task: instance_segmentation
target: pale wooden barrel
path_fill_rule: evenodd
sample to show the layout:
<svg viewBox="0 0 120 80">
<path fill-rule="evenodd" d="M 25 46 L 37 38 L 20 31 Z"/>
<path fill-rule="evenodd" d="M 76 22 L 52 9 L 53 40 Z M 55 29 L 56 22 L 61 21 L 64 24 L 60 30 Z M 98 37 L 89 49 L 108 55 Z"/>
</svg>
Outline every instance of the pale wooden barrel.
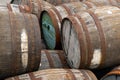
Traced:
<svg viewBox="0 0 120 80">
<path fill-rule="evenodd" d="M 62 19 L 68 16 L 69 15 L 71 15 L 81 11 L 84 10 L 88 9 L 92 7 L 95 7 L 94 5 L 91 5 L 91 7 L 89 6 L 90 4 L 89 5 L 85 3 L 86 4 L 79 2 L 72 2 L 70 3 L 63 4 L 59 6 L 58 6 L 45 10 L 44 9 L 41 13 L 40 24 L 43 37 L 45 41 L 46 45 L 48 49 L 61 49 L 61 41 L 60 37 L 61 38 L 60 34 L 61 28 L 61 23 Z"/>
<path fill-rule="evenodd" d="M 56 68 L 69 68 L 69 67 L 66 60 L 64 53 L 62 50 L 42 50 L 41 53 L 41 61 L 40 65 L 39 70 L 45 69 Z"/>
<path fill-rule="evenodd" d="M 27 72 L 29 72 L 37 70 L 39 68 L 41 53 L 40 55 L 41 47 L 41 38 L 39 25 L 37 17 L 33 15 L 29 14 L 18 13 L 6 11 L 1 11 L 0 9 L 0 79 L 2 80 L 2 78 L 11 76 Z"/>
<path fill-rule="evenodd" d="M 104 76 L 101 80 L 120 80 L 120 66 L 115 67 L 112 71 L 111 71 Z"/>
<path fill-rule="evenodd" d="M 13 4 L 1 5 L 0 3 L 0 10 L 7 11 L 15 12 L 24 13 L 30 13 L 30 8 L 26 5 L 21 5 Z"/>
<path fill-rule="evenodd" d="M 62 42 L 63 48 L 67 57 L 67 60 L 69 64 L 72 68 L 88 68 L 93 69 L 98 68 L 102 68 L 114 65 L 120 64 L 119 59 L 120 61 L 120 53 L 119 55 L 120 49 L 120 44 L 119 46 L 120 40 L 120 9 L 116 7 L 110 6 L 102 6 L 104 7 L 99 7 L 95 9 L 92 9 L 77 13 L 75 16 L 70 16 L 66 18 L 62 21 L 62 28 L 61 32 L 62 38 Z"/>
<path fill-rule="evenodd" d="M 120 8 L 120 0 L 85 0 L 82 2 L 86 1 L 94 3 L 96 5 L 105 6 L 103 5 L 108 5 L 119 6 Z"/>
<path fill-rule="evenodd" d="M 9 11 L 14 12 L 29 13 L 31 13 L 30 7 L 26 5 L 22 5 L 14 4 L 7 4 L 7 7 Z"/>
<path fill-rule="evenodd" d="M 6 79 L 4 80 L 97 80 L 96 76 L 90 71 L 88 70 L 83 70 L 69 69 L 45 69 L 47 70 L 42 70 L 31 73 L 25 74 L 19 76 L 13 77 Z"/>
</svg>

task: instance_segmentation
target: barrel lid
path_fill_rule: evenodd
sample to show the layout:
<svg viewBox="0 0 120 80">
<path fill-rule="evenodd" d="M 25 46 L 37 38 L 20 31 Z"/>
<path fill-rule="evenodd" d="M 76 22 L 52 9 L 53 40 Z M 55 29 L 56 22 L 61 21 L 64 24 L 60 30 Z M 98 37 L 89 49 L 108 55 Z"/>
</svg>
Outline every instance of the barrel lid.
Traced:
<svg viewBox="0 0 120 80">
<path fill-rule="evenodd" d="M 41 25 L 42 29 L 42 34 L 45 41 L 46 45 L 49 49 L 54 49 L 56 44 L 56 40 L 55 29 L 51 18 L 47 12 L 44 12 L 41 18 L 42 20 L 41 19 L 42 25 L 41 23 L 42 27 Z M 53 14 L 53 16 L 54 16 L 54 15 Z"/>
</svg>

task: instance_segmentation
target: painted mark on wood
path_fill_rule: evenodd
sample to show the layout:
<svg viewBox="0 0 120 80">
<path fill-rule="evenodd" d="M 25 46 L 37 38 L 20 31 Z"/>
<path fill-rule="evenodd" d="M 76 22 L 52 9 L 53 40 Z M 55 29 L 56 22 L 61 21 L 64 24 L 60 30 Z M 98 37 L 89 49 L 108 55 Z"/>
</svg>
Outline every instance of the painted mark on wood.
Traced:
<svg viewBox="0 0 120 80">
<path fill-rule="evenodd" d="M 101 60 L 102 54 L 100 49 L 95 49 L 93 55 L 93 57 L 91 61 L 90 68 L 95 68 L 99 67 L 99 66 L 101 62 Z"/>
<path fill-rule="evenodd" d="M 23 29 L 21 33 L 21 46 L 22 60 L 22 64 L 24 68 L 26 68 L 28 64 L 28 37 L 25 29 Z"/>
</svg>

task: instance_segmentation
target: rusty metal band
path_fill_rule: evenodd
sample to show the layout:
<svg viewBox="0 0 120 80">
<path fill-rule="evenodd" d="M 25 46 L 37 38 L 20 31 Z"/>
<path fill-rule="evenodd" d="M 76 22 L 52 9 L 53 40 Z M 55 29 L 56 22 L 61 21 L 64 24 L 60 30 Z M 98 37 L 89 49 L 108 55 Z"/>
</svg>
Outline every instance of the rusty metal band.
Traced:
<svg viewBox="0 0 120 80">
<path fill-rule="evenodd" d="M 44 50 L 48 60 L 50 67 L 50 68 L 54 68 L 55 66 L 53 62 L 52 58 L 50 54 L 47 50 Z"/>
<path fill-rule="evenodd" d="M 19 9 L 21 13 L 24 13 L 25 12 L 23 8 L 21 7 L 23 6 L 19 6 Z"/>
<path fill-rule="evenodd" d="M 30 74 L 29 72 L 30 80 L 42 80 L 41 76 L 40 78 L 37 78 L 34 76 L 34 72 L 31 72 Z"/>
<path fill-rule="evenodd" d="M 42 11 L 43 1 L 44 0 L 37 0 L 38 5 L 39 9 L 39 11 Z"/>
<path fill-rule="evenodd" d="M 62 64 L 62 67 L 65 68 L 69 68 L 67 64 L 67 62 L 65 58 L 65 56 L 62 50 L 62 52 L 58 51 L 60 52 L 57 51 L 57 53 Z"/>
<path fill-rule="evenodd" d="M 92 7 L 91 2 L 85 1 L 84 4 L 86 4 L 88 8 L 93 8 L 93 5 Z"/>
<path fill-rule="evenodd" d="M 96 14 L 95 15 L 92 11 L 88 10 L 87 12 L 92 16 L 96 25 L 97 29 L 99 33 L 101 44 L 101 48 L 102 56 L 101 60 L 102 58 L 100 66 L 98 67 L 102 67 L 105 61 L 106 53 L 106 42 L 104 32 L 102 28 L 102 26 Z"/>
<path fill-rule="evenodd" d="M 18 55 L 17 57 L 16 48 L 16 40 L 17 42 L 15 35 L 16 37 L 16 31 L 15 33 L 16 28 L 14 27 L 18 27 L 14 24 L 16 24 L 14 16 L 15 16 L 13 12 L 10 12 L 8 11 L 9 16 L 10 20 L 10 24 L 11 32 L 12 44 L 11 49 L 12 47 L 12 59 L 11 57 L 12 61 L 13 62 L 11 63 L 16 65 L 11 65 L 11 73 L 14 73 L 12 74 L 16 73 L 18 64 L 17 61 Z"/>
<path fill-rule="evenodd" d="M 114 5 L 112 1 L 110 0 L 108 0 L 111 5 Z"/>
<path fill-rule="evenodd" d="M 60 15 L 60 12 L 55 8 L 57 7 L 52 7 L 53 11 L 54 10 L 58 17 L 60 21 L 61 23 L 62 21 L 62 15 Z"/>
<path fill-rule="evenodd" d="M 83 62 L 81 62 L 81 65 L 85 64 L 84 67 L 88 67 L 90 62 L 89 61 L 90 61 L 90 59 L 92 56 L 93 55 L 93 46 L 92 46 L 91 39 L 90 39 L 90 35 L 86 24 L 84 20 L 80 15 L 76 15 L 80 22 L 81 22 L 81 24 L 84 31 L 85 31 L 86 44 L 87 43 L 87 45 L 83 47 L 86 49 L 84 51 L 86 51 L 87 48 L 87 53 L 85 54 L 84 52 L 82 55 L 83 55 L 83 57 L 81 57 Z M 86 48 L 86 47 L 88 47 Z M 86 61 L 86 62 L 85 62 Z"/>
<path fill-rule="evenodd" d="M 64 4 L 60 5 L 63 7 L 65 7 L 63 8 L 67 11 L 68 15 L 72 15 L 73 14 L 70 9 L 71 8 L 69 8 Z"/>
<path fill-rule="evenodd" d="M 52 16 L 57 14 L 55 14 L 50 10 L 48 13 L 49 13 L 53 23 L 55 30 L 56 40 L 56 44 L 55 49 L 60 49 L 61 47 L 61 38 L 60 33 L 59 24 L 57 19 L 56 16 Z M 60 23 L 61 23 L 61 22 L 60 21 Z"/>
<path fill-rule="evenodd" d="M 69 74 L 71 78 L 71 80 L 77 80 L 77 79 L 74 74 L 70 69 L 63 69 L 68 72 L 66 73 Z M 68 77 L 68 79 L 69 79 L 69 78 Z"/>
<path fill-rule="evenodd" d="M 14 80 L 20 80 L 18 76 L 16 76 L 12 78 L 16 79 Z"/>
<path fill-rule="evenodd" d="M 7 4 L 7 7 L 9 11 L 12 11 L 11 4 Z"/>
<path fill-rule="evenodd" d="M 40 26 L 38 26 L 34 23 L 38 22 L 33 20 L 37 17 L 33 18 L 33 17 L 30 13 L 30 18 L 32 25 L 31 30 L 33 30 L 34 36 L 33 40 L 34 39 L 35 39 L 34 46 L 30 46 L 34 49 L 33 50 L 31 50 L 35 52 L 30 54 L 32 55 L 30 56 L 32 61 L 30 61 L 34 64 L 31 64 L 31 68 L 35 70 L 37 70 L 39 66 L 41 54 L 40 53 L 40 49 L 39 48 L 41 47 L 39 41 L 40 43 L 40 38 L 39 40 L 40 35 L 39 32 L 40 34 L 39 30 L 41 30 L 37 28 Z M 35 57 L 32 57 L 33 56 Z"/>
<path fill-rule="evenodd" d="M 116 0 L 116 3 L 120 3 L 120 0 Z"/>
<path fill-rule="evenodd" d="M 115 69 L 117 70 L 114 70 L 108 73 L 107 75 L 120 75 L 120 70 L 119 69 Z"/>
<path fill-rule="evenodd" d="M 81 73 L 81 72 L 85 80 L 90 80 L 89 77 L 88 77 L 89 75 L 87 75 L 87 73 L 85 72 L 86 70 L 80 70 Z M 91 77 L 91 76 L 90 76 Z"/>
<path fill-rule="evenodd" d="M 33 7 L 32 0 L 29 0 L 29 4 L 28 4 L 31 10 L 32 13 Z"/>
<path fill-rule="evenodd" d="M 56 3 L 56 5 L 59 5 L 63 3 L 62 0 L 57 0 Z"/>
<path fill-rule="evenodd" d="M 80 68 L 84 67 L 83 63 L 84 65 L 85 60 L 84 60 L 86 55 L 85 54 L 86 49 L 85 44 L 84 38 L 83 29 L 81 26 L 80 24 L 79 26 L 79 24 L 75 18 L 75 15 L 74 18 L 70 18 L 70 19 L 72 22 L 73 27 L 74 27 L 76 32 L 78 36 L 80 47 L 80 54 L 79 52 L 80 56 L 81 59 L 79 68 Z M 81 64 L 82 62 L 83 64 Z"/>
<path fill-rule="evenodd" d="M 32 55 L 35 55 L 34 65 L 33 70 L 35 67 L 36 71 L 39 67 L 39 65 L 41 58 L 41 38 L 40 29 L 39 25 L 35 24 L 40 22 L 37 21 L 37 19 L 34 19 L 37 17 L 32 18 L 34 17 L 30 14 L 30 18 L 33 24 L 32 24 L 35 36 L 34 34 L 35 42 L 34 41 L 35 46 L 35 54 Z"/>
</svg>

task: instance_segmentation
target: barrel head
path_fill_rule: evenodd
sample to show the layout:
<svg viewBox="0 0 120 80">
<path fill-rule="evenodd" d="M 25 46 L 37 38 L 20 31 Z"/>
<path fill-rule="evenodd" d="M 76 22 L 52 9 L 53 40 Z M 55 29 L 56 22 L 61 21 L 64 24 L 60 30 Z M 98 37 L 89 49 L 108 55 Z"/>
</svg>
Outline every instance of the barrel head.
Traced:
<svg viewBox="0 0 120 80">
<path fill-rule="evenodd" d="M 42 16 L 42 24 L 41 28 L 42 26 L 42 31 L 44 39 L 46 44 L 49 49 L 54 49 L 56 44 L 56 38 L 54 26 L 51 18 L 48 13 L 44 12 Z"/>
</svg>

